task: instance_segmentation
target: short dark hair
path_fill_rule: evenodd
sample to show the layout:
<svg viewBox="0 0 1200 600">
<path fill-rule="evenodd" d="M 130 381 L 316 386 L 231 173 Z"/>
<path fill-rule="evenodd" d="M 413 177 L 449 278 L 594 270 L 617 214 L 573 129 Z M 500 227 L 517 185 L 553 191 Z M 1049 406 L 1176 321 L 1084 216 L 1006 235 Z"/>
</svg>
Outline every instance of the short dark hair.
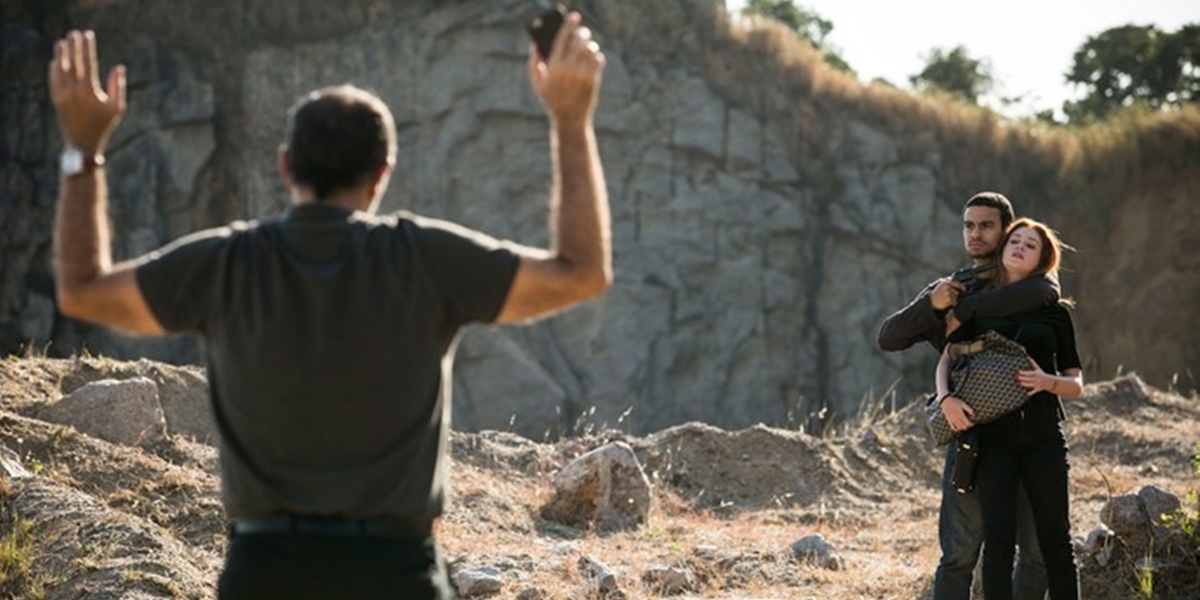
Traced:
<svg viewBox="0 0 1200 600">
<path fill-rule="evenodd" d="M 1006 229 L 1015 219 L 1015 212 L 1011 202 L 1007 197 L 1000 193 L 996 192 L 985 191 L 977 193 L 968 200 L 964 206 L 964 213 L 967 208 L 974 206 L 979 206 L 993 208 L 999 211 L 1001 220 L 1001 225 L 1002 229 Z"/>
<path fill-rule="evenodd" d="M 294 184 L 312 186 L 318 201 L 337 191 L 368 183 L 382 165 L 394 159 L 397 144 L 394 120 L 389 108 L 374 94 L 349 84 L 315 90 L 298 100 L 289 111 L 285 138 L 288 166 Z"/>
</svg>

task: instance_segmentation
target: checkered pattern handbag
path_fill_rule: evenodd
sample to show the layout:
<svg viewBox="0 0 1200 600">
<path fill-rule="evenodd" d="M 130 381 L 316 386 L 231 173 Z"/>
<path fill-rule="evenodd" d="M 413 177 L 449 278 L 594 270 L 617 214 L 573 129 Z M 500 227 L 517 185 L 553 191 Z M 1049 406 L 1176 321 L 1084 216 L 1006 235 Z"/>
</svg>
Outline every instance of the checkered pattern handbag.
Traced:
<svg viewBox="0 0 1200 600">
<path fill-rule="evenodd" d="M 1017 371 L 1031 369 L 1027 352 L 1020 344 L 994 331 L 988 331 L 969 342 L 952 345 L 950 349 L 952 359 L 957 353 L 950 375 L 950 387 L 952 394 L 967 403 L 976 412 L 972 420 L 975 425 L 989 422 L 1020 408 L 1027 400 L 1026 390 L 1018 385 L 1016 377 Z M 929 431 L 938 445 L 946 444 L 958 435 L 949 425 L 937 402 L 931 402 L 927 407 Z"/>
</svg>

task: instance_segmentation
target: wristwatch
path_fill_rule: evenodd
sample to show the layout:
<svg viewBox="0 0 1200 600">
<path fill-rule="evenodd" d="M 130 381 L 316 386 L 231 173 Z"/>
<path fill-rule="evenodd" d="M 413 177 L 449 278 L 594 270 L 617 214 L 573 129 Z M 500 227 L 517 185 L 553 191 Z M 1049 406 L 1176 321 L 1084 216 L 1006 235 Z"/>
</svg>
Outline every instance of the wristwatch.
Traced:
<svg viewBox="0 0 1200 600">
<path fill-rule="evenodd" d="M 63 176 L 70 177 L 94 171 L 95 169 L 103 166 L 105 161 L 103 154 L 93 154 L 85 153 L 81 148 L 70 146 L 65 147 L 60 156 L 60 169 Z"/>
</svg>

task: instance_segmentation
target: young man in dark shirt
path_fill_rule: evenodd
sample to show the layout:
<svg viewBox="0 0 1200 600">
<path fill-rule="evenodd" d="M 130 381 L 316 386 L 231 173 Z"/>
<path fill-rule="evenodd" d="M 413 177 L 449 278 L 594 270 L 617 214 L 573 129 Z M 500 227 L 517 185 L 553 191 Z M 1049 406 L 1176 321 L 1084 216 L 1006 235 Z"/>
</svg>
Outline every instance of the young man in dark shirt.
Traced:
<svg viewBox="0 0 1200 600">
<path fill-rule="evenodd" d="M 465 323 L 527 321 L 602 294 L 611 284 L 610 218 L 593 119 L 605 58 L 575 12 L 563 24 L 548 60 L 531 51 L 528 73 L 550 119 L 552 249 L 521 248 L 450 223 L 403 214 L 375 215 L 391 173 L 397 146 L 393 116 L 381 99 L 352 85 L 316 90 L 293 106 L 277 163 L 292 204 L 283 216 L 195 233 L 136 260 L 111 264 L 103 151 L 125 108 L 125 68 L 113 68 L 101 90 L 94 34 L 74 30 L 56 45 L 48 79 L 65 147 L 54 241 L 58 301 L 63 314 L 143 335 L 192 330 L 205 338 L 213 413 L 218 432 L 224 506 L 233 534 L 218 587 L 220 598 L 446 598 L 452 596 L 431 527 L 443 506 L 449 406 L 449 368 L 454 340 Z"/>
<path fill-rule="evenodd" d="M 980 291 L 994 271 L 981 273 L 970 288 L 947 277 L 935 281 L 926 286 L 909 305 L 886 318 L 879 329 L 877 343 L 883 351 L 900 351 L 924 341 L 940 354 L 946 342 L 947 315 L 951 312 L 962 323 L 979 316 L 1000 317 L 1026 312 L 1056 303 L 1061 293 L 1056 279 L 1038 275 L 994 291 Z M 983 519 L 978 492 L 961 493 L 954 488 L 952 476 L 957 446 L 951 443 L 947 449 L 943 477 L 942 502 L 939 514 L 939 538 L 942 554 L 934 579 L 933 600 L 969 600 L 973 573 L 984 539 Z M 1011 203 L 1003 194 L 982 191 L 968 200 L 963 209 L 963 239 L 965 251 L 975 267 L 996 263 L 1003 232 L 1016 217 Z M 1046 590 L 1045 572 L 1026 498 L 1022 490 L 1018 502 L 1018 537 L 1021 549 L 1019 566 L 1014 575 L 1015 600 L 1043 600 Z"/>
</svg>

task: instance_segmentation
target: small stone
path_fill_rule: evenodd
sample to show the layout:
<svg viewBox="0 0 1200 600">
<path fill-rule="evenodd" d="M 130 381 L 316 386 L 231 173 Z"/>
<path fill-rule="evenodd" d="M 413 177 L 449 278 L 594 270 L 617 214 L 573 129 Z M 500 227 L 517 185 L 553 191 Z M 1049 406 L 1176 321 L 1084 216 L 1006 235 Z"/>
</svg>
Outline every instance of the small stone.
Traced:
<svg viewBox="0 0 1200 600">
<path fill-rule="evenodd" d="M 501 591 L 503 584 L 498 571 L 491 568 L 486 567 L 460 572 L 454 575 L 454 584 L 460 596 L 465 598 L 495 594 Z"/>
</svg>

